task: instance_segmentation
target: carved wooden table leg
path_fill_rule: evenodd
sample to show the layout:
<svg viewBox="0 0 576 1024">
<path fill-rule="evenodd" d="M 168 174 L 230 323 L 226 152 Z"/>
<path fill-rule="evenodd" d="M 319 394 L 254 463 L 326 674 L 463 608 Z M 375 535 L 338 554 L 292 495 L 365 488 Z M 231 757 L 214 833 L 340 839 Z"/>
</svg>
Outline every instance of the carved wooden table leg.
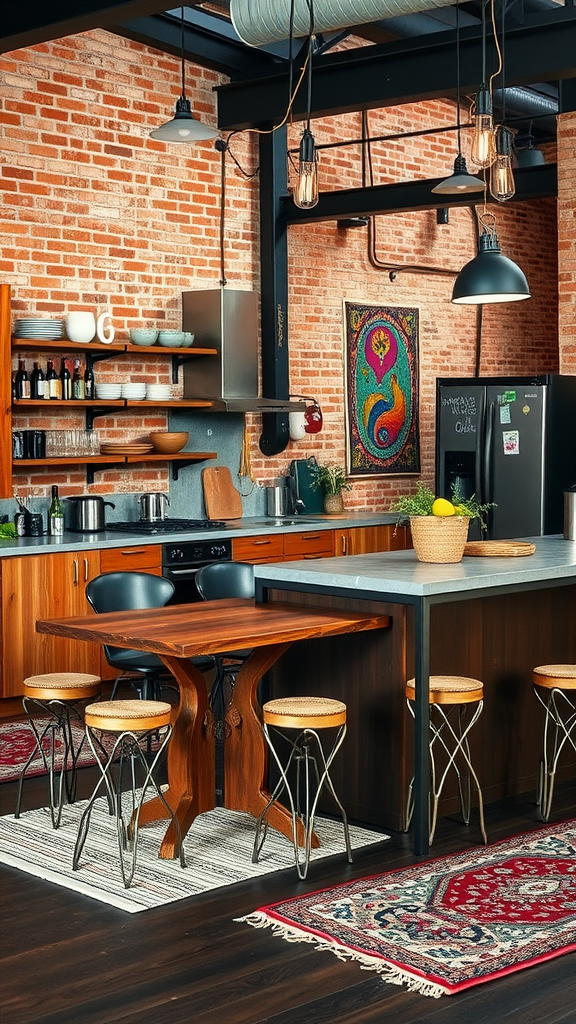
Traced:
<svg viewBox="0 0 576 1024">
<path fill-rule="evenodd" d="M 261 712 L 257 697 L 257 686 L 262 677 L 292 644 L 283 643 L 255 649 L 237 674 L 233 695 L 231 709 L 227 716 L 231 729 L 230 735 L 226 737 L 224 749 L 224 804 L 228 809 L 248 812 L 257 819 L 268 804 L 270 793 L 266 790 L 268 754 L 263 733 Z M 268 811 L 267 818 L 270 825 L 292 841 L 292 813 L 277 800 Z M 298 828 L 298 840 L 303 843 L 304 831 L 299 823 Z M 313 834 L 312 847 L 319 847 L 319 840 Z"/>
<path fill-rule="evenodd" d="M 215 805 L 215 770 L 213 737 L 205 730 L 204 719 L 208 705 L 206 683 L 204 677 L 189 660 L 162 655 L 162 660 L 178 682 L 180 691 L 180 702 L 168 748 L 168 790 L 163 794 L 177 818 L 183 840 L 198 814 L 212 809 Z M 143 825 L 168 817 L 159 797 L 143 804 L 139 823 Z M 161 845 L 159 857 L 171 860 L 176 854 L 176 837 L 174 825 L 170 823 Z"/>
</svg>

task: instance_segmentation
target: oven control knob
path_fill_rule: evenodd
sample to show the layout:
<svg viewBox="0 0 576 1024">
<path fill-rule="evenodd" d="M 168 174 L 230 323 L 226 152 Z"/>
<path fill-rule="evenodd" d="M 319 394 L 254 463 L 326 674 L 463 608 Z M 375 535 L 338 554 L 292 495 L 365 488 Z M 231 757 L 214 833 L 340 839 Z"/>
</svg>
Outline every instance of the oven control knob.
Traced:
<svg viewBox="0 0 576 1024">
<path fill-rule="evenodd" d="M 184 550 L 177 548 L 171 548 L 168 553 L 169 559 L 172 562 L 182 561 L 184 558 Z"/>
<path fill-rule="evenodd" d="M 217 544 L 213 544 L 211 551 L 212 556 L 217 558 L 221 558 L 226 556 L 226 549 L 225 545 Z"/>
</svg>

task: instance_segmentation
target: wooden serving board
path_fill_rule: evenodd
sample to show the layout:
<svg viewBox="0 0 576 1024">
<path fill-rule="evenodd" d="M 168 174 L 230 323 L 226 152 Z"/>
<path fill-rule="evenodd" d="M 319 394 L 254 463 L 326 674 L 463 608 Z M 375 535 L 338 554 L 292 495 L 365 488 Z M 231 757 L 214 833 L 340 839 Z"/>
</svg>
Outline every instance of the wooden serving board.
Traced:
<svg viewBox="0 0 576 1024">
<path fill-rule="evenodd" d="M 239 492 L 234 486 L 230 471 L 226 466 L 203 468 L 202 475 L 203 489 L 207 518 L 211 520 L 228 520 L 241 518 L 243 513 L 242 500 Z"/>
<path fill-rule="evenodd" d="M 524 556 L 533 554 L 536 549 L 536 545 L 528 542 L 501 540 L 503 541 L 491 540 L 485 541 L 475 541 L 467 542 L 464 549 L 464 555 L 486 557 L 488 556 L 497 557 Z"/>
</svg>

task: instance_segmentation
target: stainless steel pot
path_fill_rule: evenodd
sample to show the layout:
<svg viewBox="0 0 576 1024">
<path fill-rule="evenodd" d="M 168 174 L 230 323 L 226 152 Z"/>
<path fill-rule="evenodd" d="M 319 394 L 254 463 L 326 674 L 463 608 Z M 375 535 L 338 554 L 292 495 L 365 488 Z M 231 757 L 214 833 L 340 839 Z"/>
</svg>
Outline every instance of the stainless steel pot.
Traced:
<svg viewBox="0 0 576 1024">
<path fill-rule="evenodd" d="M 67 529 L 76 532 L 92 532 L 105 530 L 105 505 L 115 509 L 115 504 L 109 501 L 105 501 L 101 496 L 91 496 L 80 496 L 67 498 L 66 502 L 70 502 Z"/>
<path fill-rule="evenodd" d="M 266 488 L 267 515 L 277 518 L 292 514 L 292 510 L 289 492 L 287 486 L 283 485 L 275 485 Z"/>
<path fill-rule="evenodd" d="M 165 511 L 166 505 L 170 505 L 169 497 L 165 494 L 160 492 L 151 492 L 139 495 L 140 513 L 140 518 L 142 522 L 151 522 L 160 521 L 165 518 Z"/>
<path fill-rule="evenodd" d="M 576 485 L 564 492 L 564 528 L 563 535 L 565 540 L 576 540 Z"/>
</svg>

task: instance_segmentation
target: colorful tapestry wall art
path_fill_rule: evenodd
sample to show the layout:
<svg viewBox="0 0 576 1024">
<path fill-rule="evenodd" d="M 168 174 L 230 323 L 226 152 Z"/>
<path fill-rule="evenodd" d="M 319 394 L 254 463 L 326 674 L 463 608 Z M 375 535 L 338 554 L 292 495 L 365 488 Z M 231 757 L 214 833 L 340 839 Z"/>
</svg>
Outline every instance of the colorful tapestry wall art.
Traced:
<svg viewBox="0 0 576 1024">
<path fill-rule="evenodd" d="M 344 339 L 345 347 L 348 474 L 352 476 L 367 476 L 385 474 L 416 474 L 420 472 L 420 459 L 418 425 L 418 310 L 414 308 L 395 308 L 344 301 Z"/>
</svg>

